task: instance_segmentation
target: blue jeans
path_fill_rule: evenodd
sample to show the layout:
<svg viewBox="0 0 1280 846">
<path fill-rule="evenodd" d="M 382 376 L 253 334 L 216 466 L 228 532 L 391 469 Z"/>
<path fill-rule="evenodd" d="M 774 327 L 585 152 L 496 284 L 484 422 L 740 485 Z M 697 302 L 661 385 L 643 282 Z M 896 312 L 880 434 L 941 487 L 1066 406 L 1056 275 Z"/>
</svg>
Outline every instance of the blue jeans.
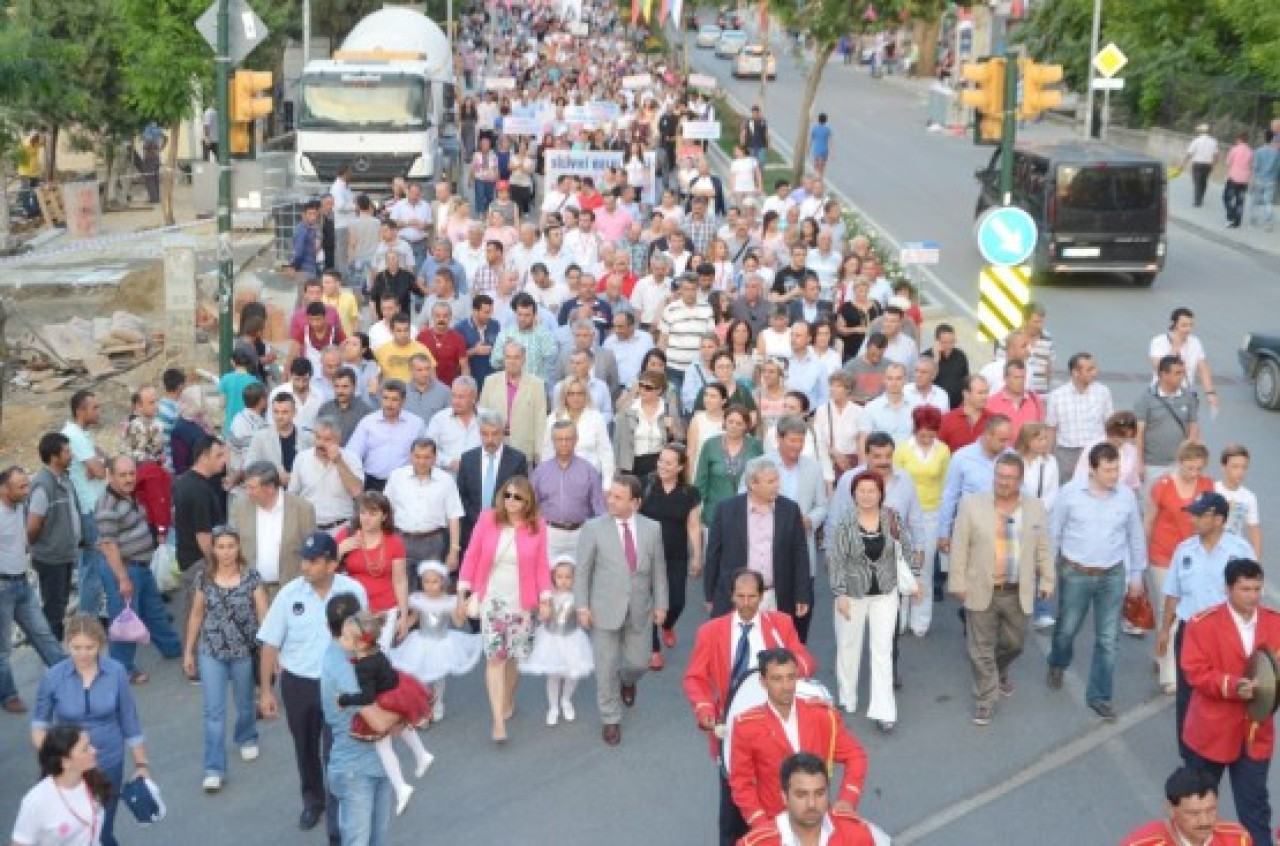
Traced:
<svg viewBox="0 0 1280 846">
<path fill-rule="evenodd" d="M 124 764 L 122 760 L 112 765 L 104 765 L 100 762 L 97 768 L 105 774 L 113 787 L 104 808 L 102 828 L 100 835 L 100 846 L 119 846 L 118 842 L 114 836 L 114 823 L 119 801 L 119 796 L 123 781 Z"/>
<path fill-rule="evenodd" d="M 390 780 L 384 776 L 372 777 L 344 771 L 339 772 L 329 770 L 329 786 L 339 805 L 338 815 L 342 846 L 386 846 L 393 805 L 393 790 Z"/>
<path fill-rule="evenodd" d="M 1274 218 L 1273 207 L 1276 186 L 1276 182 L 1265 182 L 1260 184 L 1256 183 L 1252 186 L 1251 191 L 1253 202 L 1250 218 L 1252 225 L 1271 224 Z"/>
<path fill-rule="evenodd" d="M 1087 575 L 1062 563 L 1058 565 L 1059 590 L 1059 611 L 1052 638 L 1052 646 L 1048 661 L 1050 667 L 1065 670 L 1070 666 L 1073 656 L 1074 640 L 1091 606 L 1094 614 L 1095 641 L 1086 695 L 1086 703 L 1111 702 L 1121 609 L 1126 590 L 1126 571 L 1123 563 L 1113 566 L 1101 575 Z"/>
<path fill-rule="evenodd" d="M 757 160 L 762 176 L 765 170 L 767 161 L 768 151 L 768 147 L 760 147 L 749 150 L 749 154 Z M 769 189 L 765 187 L 765 193 L 767 194 Z"/>
<path fill-rule="evenodd" d="M 480 180 L 476 179 L 474 183 L 475 209 L 480 218 L 485 219 L 489 206 L 493 201 L 496 195 L 496 183 L 491 181 Z"/>
<path fill-rule="evenodd" d="M 141 563 L 129 562 L 126 566 L 129 578 L 134 588 L 132 607 L 135 613 L 141 618 L 150 634 L 152 643 L 165 658 L 171 659 L 180 657 L 182 653 L 181 641 L 174 628 L 149 566 Z M 116 576 L 104 558 L 99 567 L 100 578 L 107 597 L 108 615 L 113 621 L 125 607 L 125 602 L 120 592 Z M 121 662 L 129 672 L 134 670 L 137 644 L 112 641 L 109 646 L 109 657 Z"/>
<path fill-rule="evenodd" d="M 28 580 L 0 580 L 0 705 L 18 697 L 9 659 L 12 651 L 12 631 L 15 623 L 20 627 L 47 667 L 65 658 L 66 654 L 52 633 L 35 593 Z"/>
<path fill-rule="evenodd" d="M 81 613 L 98 618 L 102 615 L 104 589 L 100 578 L 98 563 L 105 564 L 105 558 L 97 548 L 98 534 L 93 512 L 82 514 L 81 521 L 82 538 L 84 545 L 78 555 L 77 580 L 78 600 Z"/>
<path fill-rule="evenodd" d="M 229 682 L 236 711 L 233 738 L 235 745 L 240 748 L 257 744 L 256 711 L 254 694 L 253 661 L 251 656 L 235 659 L 217 659 L 202 651 L 197 655 L 202 688 L 204 731 L 204 771 L 206 775 L 225 776 L 227 771 L 226 742 L 227 688 Z"/>
</svg>

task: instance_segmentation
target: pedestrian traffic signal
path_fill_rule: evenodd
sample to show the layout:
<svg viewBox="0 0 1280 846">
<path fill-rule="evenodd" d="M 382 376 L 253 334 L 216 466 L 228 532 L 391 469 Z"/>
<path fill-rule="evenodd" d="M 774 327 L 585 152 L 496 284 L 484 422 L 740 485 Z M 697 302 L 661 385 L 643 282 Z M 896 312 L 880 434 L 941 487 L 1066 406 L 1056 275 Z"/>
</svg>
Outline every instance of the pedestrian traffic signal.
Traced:
<svg viewBox="0 0 1280 846">
<path fill-rule="evenodd" d="M 982 59 L 978 62 L 965 64 L 962 68 L 962 75 L 964 79 L 975 84 L 974 88 L 960 91 L 960 102 L 975 109 L 975 143 L 998 143 L 1002 135 L 1005 109 L 1006 59 L 998 57 Z"/>
<path fill-rule="evenodd" d="M 1019 70 L 1022 83 L 1022 96 L 1017 115 L 1020 120 L 1030 120 L 1045 111 L 1059 107 L 1062 102 L 1062 94 L 1060 90 L 1046 87 L 1062 82 L 1064 68 L 1060 65 L 1040 64 L 1030 59 L 1019 59 Z"/>
<path fill-rule="evenodd" d="M 274 111 L 274 103 L 271 94 L 273 76 L 272 72 L 239 70 L 234 74 L 230 94 L 230 151 L 234 154 L 248 154 L 252 151 L 253 123 L 259 118 L 268 116 Z"/>
</svg>

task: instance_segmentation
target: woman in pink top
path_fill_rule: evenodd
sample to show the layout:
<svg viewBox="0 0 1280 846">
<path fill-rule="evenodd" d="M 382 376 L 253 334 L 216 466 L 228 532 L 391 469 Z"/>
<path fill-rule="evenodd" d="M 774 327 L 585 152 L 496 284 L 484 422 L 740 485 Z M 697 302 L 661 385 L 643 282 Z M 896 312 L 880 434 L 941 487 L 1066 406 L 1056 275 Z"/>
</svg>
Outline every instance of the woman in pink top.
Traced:
<svg viewBox="0 0 1280 846">
<path fill-rule="evenodd" d="M 1227 178 L 1224 189 L 1223 198 L 1229 228 L 1239 228 L 1242 220 L 1246 194 L 1251 176 L 1253 152 L 1248 142 L 1249 134 L 1243 132 L 1237 135 L 1236 142 L 1226 156 Z"/>
<path fill-rule="evenodd" d="M 534 489 L 527 478 L 515 475 L 496 493 L 494 506 L 479 516 L 463 560 L 458 581 L 458 602 L 472 616 L 479 614 L 486 658 L 486 684 L 493 720 L 493 742 L 504 743 L 507 738 L 505 722 L 513 717 L 519 662 L 527 658 L 533 646 L 533 617 L 535 610 L 542 621 L 550 616 L 551 581 L 549 568 L 546 524 L 540 519 Z M 473 593 L 476 602 L 468 603 L 468 595 Z"/>
</svg>

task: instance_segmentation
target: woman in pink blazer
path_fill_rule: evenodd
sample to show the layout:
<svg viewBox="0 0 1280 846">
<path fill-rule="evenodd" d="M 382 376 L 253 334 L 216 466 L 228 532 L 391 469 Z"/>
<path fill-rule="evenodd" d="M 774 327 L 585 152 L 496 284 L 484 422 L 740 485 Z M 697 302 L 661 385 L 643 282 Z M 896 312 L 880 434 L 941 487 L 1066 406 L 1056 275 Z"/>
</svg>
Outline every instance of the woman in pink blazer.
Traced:
<svg viewBox="0 0 1280 846">
<path fill-rule="evenodd" d="M 533 614 L 546 621 L 550 614 L 551 580 L 548 562 L 547 527 L 539 517 L 535 492 L 527 477 L 513 476 L 496 492 L 494 507 L 479 516 L 463 560 L 458 583 L 458 601 L 464 609 L 470 603 L 479 612 L 486 659 L 486 685 L 494 723 L 492 737 L 495 743 L 504 743 L 507 738 L 505 723 L 513 717 L 519 661 L 527 658 L 533 646 Z M 468 595 L 474 595 L 476 602 L 468 603 Z"/>
</svg>

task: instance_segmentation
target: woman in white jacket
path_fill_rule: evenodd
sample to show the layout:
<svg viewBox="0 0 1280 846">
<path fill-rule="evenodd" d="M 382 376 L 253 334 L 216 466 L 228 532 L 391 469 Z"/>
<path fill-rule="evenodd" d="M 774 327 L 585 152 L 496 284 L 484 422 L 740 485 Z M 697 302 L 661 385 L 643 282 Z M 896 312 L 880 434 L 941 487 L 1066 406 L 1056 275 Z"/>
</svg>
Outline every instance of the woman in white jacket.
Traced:
<svg viewBox="0 0 1280 846">
<path fill-rule="evenodd" d="M 566 420 L 574 423 L 577 431 L 577 443 L 575 454 L 582 458 L 599 471 L 605 491 L 611 485 L 615 470 L 615 461 L 613 449 L 607 426 L 601 413 L 591 405 L 586 383 L 576 377 L 571 377 L 562 382 L 557 405 L 548 417 L 541 454 L 547 457 L 554 454 L 551 437 L 555 423 Z"/>
</svg>

